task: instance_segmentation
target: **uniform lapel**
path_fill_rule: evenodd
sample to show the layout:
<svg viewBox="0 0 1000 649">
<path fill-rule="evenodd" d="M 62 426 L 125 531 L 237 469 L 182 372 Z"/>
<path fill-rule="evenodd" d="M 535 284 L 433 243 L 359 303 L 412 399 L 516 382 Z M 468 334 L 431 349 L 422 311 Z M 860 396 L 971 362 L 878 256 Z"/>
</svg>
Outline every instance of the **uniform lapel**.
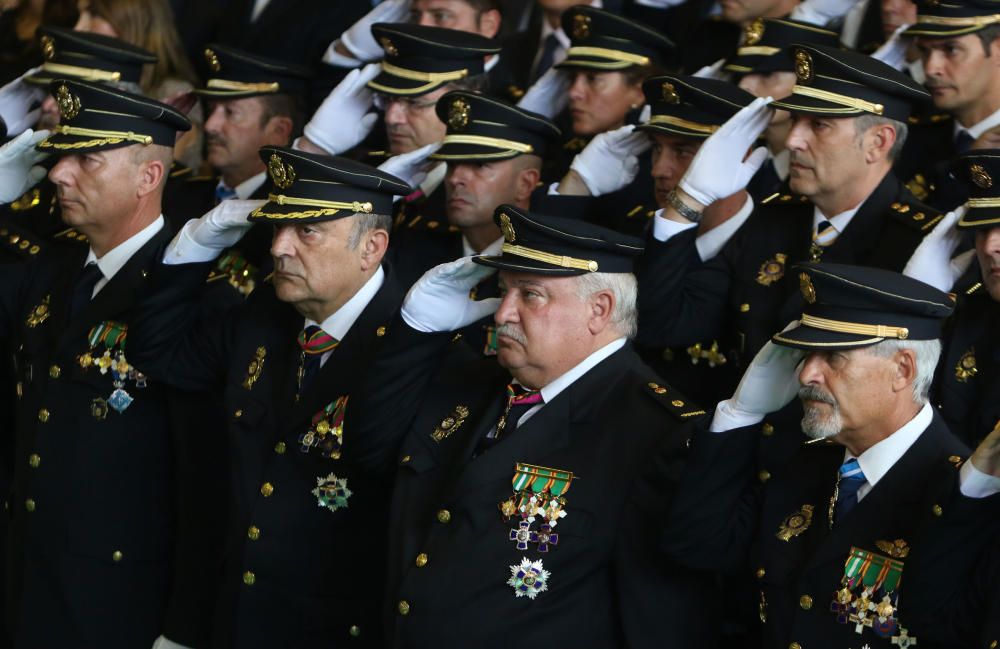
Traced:
<svg viewBox="0 0 1000 649">
<path fill-rule="evenodd" d="M 893 173 L 889 171 L 871 195 L 865 200 L 845 229 L 836 240 L 823 254 L 823 261 L 843 263 L 853 263 L 866 257 L 869 251 L 880 244 L 879 235 L 884 226 L 890 205 L 899 193 L 899 182 Z"/>
</svg>

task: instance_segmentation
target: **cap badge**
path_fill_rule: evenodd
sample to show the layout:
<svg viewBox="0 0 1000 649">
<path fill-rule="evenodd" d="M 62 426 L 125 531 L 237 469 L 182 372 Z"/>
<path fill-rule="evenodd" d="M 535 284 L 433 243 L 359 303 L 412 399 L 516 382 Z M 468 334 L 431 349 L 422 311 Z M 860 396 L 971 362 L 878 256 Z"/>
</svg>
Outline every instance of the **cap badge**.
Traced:
<svg viewBox="0 0 1000 649">
<path fill-rule="evenodd" d="M 43 55 L 46 60 L 52 60 L 55 55 L 55 43 L 53 37 L 46 35 L 42 35 L 40 39 L 40 45 Z"/>
<path fill-rule="evenodd" d="M 765 261 L 760 267 L 756 281 L 763 286 L 768 286 L 781 279 L 784 275 L 787 255 L 783 253 L 777 253 L 774 257 Z"/>
<path fill-rule="evenodd" d="M 290 164 L 286 164 L 277 154 L 272 154 L 269 160 L 268 167 L 269 175 L 276 186 L 281 189 L 287 189 L 292 185 L 296 178 L 295 172 L 293 168 Z"/>
<path fill-rule="evenodd" d="M 778 539 L 788 542 L 794 537 L 800 535 L 809 528 L 812 519 L 814 507 L 813 505 L 805 504 L 799 510 L 786 517 L 779 527 L 779 530 L 776 535 Z"/>
<path fill-rule="evenodd" d="M 500 226 L 506 243 L 514 243 L 516 238 L 516 234 L 509 217 L 506 213 L 501 213 L 500 218 Z"/>
<path fill-rule="evenodd" d="M 470 412 L 466 406 L 461 405 L 457 405 L 451 415 L 445 418 L 435 429 L 431 436 L 434 441 L 438 443 L 445 439 L 455 432 L 465 421 L 468 417 Z"/>
<path fill-rule="evenodd" d="M 810 304 L 814 304 L 817 298 L 816 291 L 810 277 L 807 273 L 804 272 L 799 274 L 800 285 L 800 289 L 804 299 Z"/>
<path fill-rule="evenodd" d="M 204 56 L 209 69 L 213 72 L 217 72 L 221 71 L 221 65 L 216 54 L 212 49 L 206 48 L 204 51 Z"/>
<path fill-rule="evenodd" d="M 470 117 L 470 107 L 468 102 L 462 98 L 456 98 L 450 104 L 448 116 L 448 124 L 453 130 L 460 131 L 464 129 L 468 124 Z"/>
<path fill-rule="evenodd" d="M 379 41 L 382 47 L 388 56 L 396 57 L 400 54 L 397 48 L 389 38 L 384 36 L 379 39 Z"/>
<path fill-rule="evenodd" d="M 583 40 L 588 38 L 591 33 L 591 18 L 584 14 L 578 14 L 573 17 L 572 37 L 576 40 Z"/>
<path fill-rule="evenodd" d="M 982 165 L 977 163 L 971 165 L 969 168 L 971 179 L 974 184 L 983 189 L 987 189 L 991 188 L 993 183 L 990 175 Z"/>
<path fill-rule="evenodd" d="M 748 46 L 756 45 L 761 39 L 764 33 L 765 27 L 763 19 L 757 18 L 745 26 L 744 31 L 744 40 L 743 45 Z"/>
<path fill-rule="evenodd" d="M 661 87 L 663 102 L 670 104 L 680 104 L 680 99 L 675 87 L 671 82 L 664 82 Z"/>
<path fill-rule="evenodd" d="M 79 113 L 81 109 L 80 99 L 76 96 L 72 94 L 65 84 L 63 84 L 58 87 L 55 97 L 61 116 L 66 119 L 74 119 Z"/>
<path fill-rule="evenodd" d="M 795 54 L 795 70 L 799 82 L 806 83 L 810 82 L 813 78 L 814 72 L 812 59 L 808 52 L 801 50 L 797 50 Z"/>
<path fill-rule="evenodd" d="M 969 348 L 959 360 L 955 367 L 955 375 L 957 382 L 966 383 L 978 374 L 977 361 L 974 348 Z"/>
<path fill-rule="evenodd" d="M 317 487 L 310 492 L 317 497 L 317 503 L 319 507 L 324 507 L 328 509 L 332 512 L 336 512 L 337 510 L 347 508 L 348 504 L 348 500 L 353 494 L 347 487 L 347 480 L 344 478 L 338 478 L 333 472 L 324 477 L 316 477 Z"/>
</svg>

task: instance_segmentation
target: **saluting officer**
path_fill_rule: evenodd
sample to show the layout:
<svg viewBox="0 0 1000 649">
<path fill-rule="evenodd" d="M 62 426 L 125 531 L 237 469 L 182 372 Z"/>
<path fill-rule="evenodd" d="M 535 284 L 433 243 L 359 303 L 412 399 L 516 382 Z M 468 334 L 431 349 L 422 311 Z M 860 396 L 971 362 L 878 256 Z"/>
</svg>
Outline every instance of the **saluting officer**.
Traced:
<svg viewBox="0 0 1000 649">
<path fill-rule="evenodd" d="M 182 389 L 221 387 L 234 449 L 232 507 L 214 642 L 219 647 L 318 647 L 351 643 L 367 647 L 381 647 L 381 628 L 377 621 L 384 577 L 385 533 L 390 484 L 381 468 L 395 457 L 398 442 L 359 434 L 351 405 L 403 295 L 382 260 L 388 244 L 393 198 L 411 190 L 396 178 L 361 163 L 283 148 L 265 147 L 260 152 L 274 186 L 268 200 L 246 217 L 253 203 L 226 200 L 203 217 L 186 224 L 151 277 L 152 285 L 133 326 L 142 332 L 137 360 L 146 372 Z M 246 303 L 228 315 L 193 326 L 192 304 L 198 301 L 208 264 L 253 224 L 273 226 L 274 278 L 256 289 Z"/>
<path fill-rule="evenodd" d="M 503 204 L 494 216 L 505 237 L 501 254 L 461 259 L 432 269 L 411 289 L 362 393 L 362 435 L 394 436 L 408 430 L 398 461 L 391 520 L 386 624 L 393 647 L 502 647 L 521 629 L 537 643 L 611 647 L 707 646 L 715 632 L 708 618 L 713 577 L 686 571 L 664 559 L 655 546 L 656 533 L 682 459 L 688 422 L 703 412 L 646 368 L 627 344 L 634 329 L 635 281 L 630 270 L 642 242 L 581 221 L 536 214 Z M 455 330 L 496 310 L 498 358 L 443 361 Z M 472 301 L 468 291 L 497 267 L 502 299 Z"/>
</svg>

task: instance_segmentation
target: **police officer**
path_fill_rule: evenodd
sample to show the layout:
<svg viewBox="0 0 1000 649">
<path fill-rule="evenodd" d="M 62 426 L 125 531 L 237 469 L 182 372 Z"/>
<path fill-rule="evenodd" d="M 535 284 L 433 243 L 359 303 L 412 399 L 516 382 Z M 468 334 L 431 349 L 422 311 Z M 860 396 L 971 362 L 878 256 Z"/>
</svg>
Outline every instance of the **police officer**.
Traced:
<svg viewBox="0 0 1000 649">
<path fill-rule="evenodd" d="M 223 647 L 381 646 L 381 628 L 377 621 L 384 574 L 384 547 L 389 483 L 378 469 L 395 458 L 397 442 L 362 436 L 350 408 L 403 293 L 381 261 L 388 245 L 393 197 L 410 193 L 407 184 L 359 162 L 267 146 L 260 151 L 274 187 L 268 199 L 248 216 L 249 201 L 228 201 L 184 227 L 155 272 L 149 294 L 132 326 L 145 333 L 136 345 L 145 351 L 137 359 L 150 374 L 185 389 L 209 388 L 221 382 L 234 454 L 232 509 L 213 645 Z M 273 226 L 274 278 L 258 288 L 238 310 L 194 328 L 191 304 L 197 302 L 207 265 L 254 223 Z"/>
<path fill-rule="evenodd" d="M 538 643 L 597 646 L 706 646 L 714 631 L 705 619 L 712 579 L 666 563 L 655 547 L 655 533 L 685 445 L 685 425 L 702 411 L 644 367 L 627 344 L 634 325 L 632 264 L 642 242 L 581 221 L 534 214 L 504 204 L 495 213 L 504 238 L 501 254 L 463 259 L 432 269 L 411 289 L 362 395 L 363 434 L 409 431 L 400 453 L 391 518 L 386 624 L 395 647 L 507 646 L 520 628 Z M 497 360 L 442 361 L 455 330 L 495 310 L 499 341 Z M 467 293 L 494 268 L 499 268 L 502 299 L 472 301 Z"/>
</svg>

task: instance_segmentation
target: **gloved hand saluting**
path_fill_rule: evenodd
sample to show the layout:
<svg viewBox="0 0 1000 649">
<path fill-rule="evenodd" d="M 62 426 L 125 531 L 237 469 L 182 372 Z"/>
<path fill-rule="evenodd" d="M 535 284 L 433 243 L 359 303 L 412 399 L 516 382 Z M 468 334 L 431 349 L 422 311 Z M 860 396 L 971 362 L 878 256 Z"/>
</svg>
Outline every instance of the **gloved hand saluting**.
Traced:
<svg viewBox="0 0 1000 649">
<path fill-rule="evenodd" d="M 651 144 L 650 138 L 641 132 L 635 132 L 635 125 L 630 124 L 611 131 L 601 133 L 594 137 L 583 150 L 575 156 L 570 168 L 578 174 L 594 197 L 610 193 L 625 187 L 635 179 L 639 166 L 638 156 L 650 148 Z"/>
<path fill-rule="evenodd" d="M 35 145 L 50 135 L 48 130 L 34 131 L 27 129 L 0 148 L 0 204 L 8 203 L 15 200 L 40 181 L 47 175 L 46 169 L 36 164 L 48 157 L 47 153 L 36 151 Z"/>
<path fill-rule="evenodd" d="M 494 273 L 497 269 L 472 262 L 472 257 L 464 257 L 455 261 L 439 265 L 426 272 L 409 290 L 401 308 L 402 317 L 410 327 L 424 333 L 453 331 L 473 323 L 494 313 L 502 300 L 498 298 L 491 298 L 475 301 L 470 298 L 470 290 L 485 278 Z"/>
</svg>

